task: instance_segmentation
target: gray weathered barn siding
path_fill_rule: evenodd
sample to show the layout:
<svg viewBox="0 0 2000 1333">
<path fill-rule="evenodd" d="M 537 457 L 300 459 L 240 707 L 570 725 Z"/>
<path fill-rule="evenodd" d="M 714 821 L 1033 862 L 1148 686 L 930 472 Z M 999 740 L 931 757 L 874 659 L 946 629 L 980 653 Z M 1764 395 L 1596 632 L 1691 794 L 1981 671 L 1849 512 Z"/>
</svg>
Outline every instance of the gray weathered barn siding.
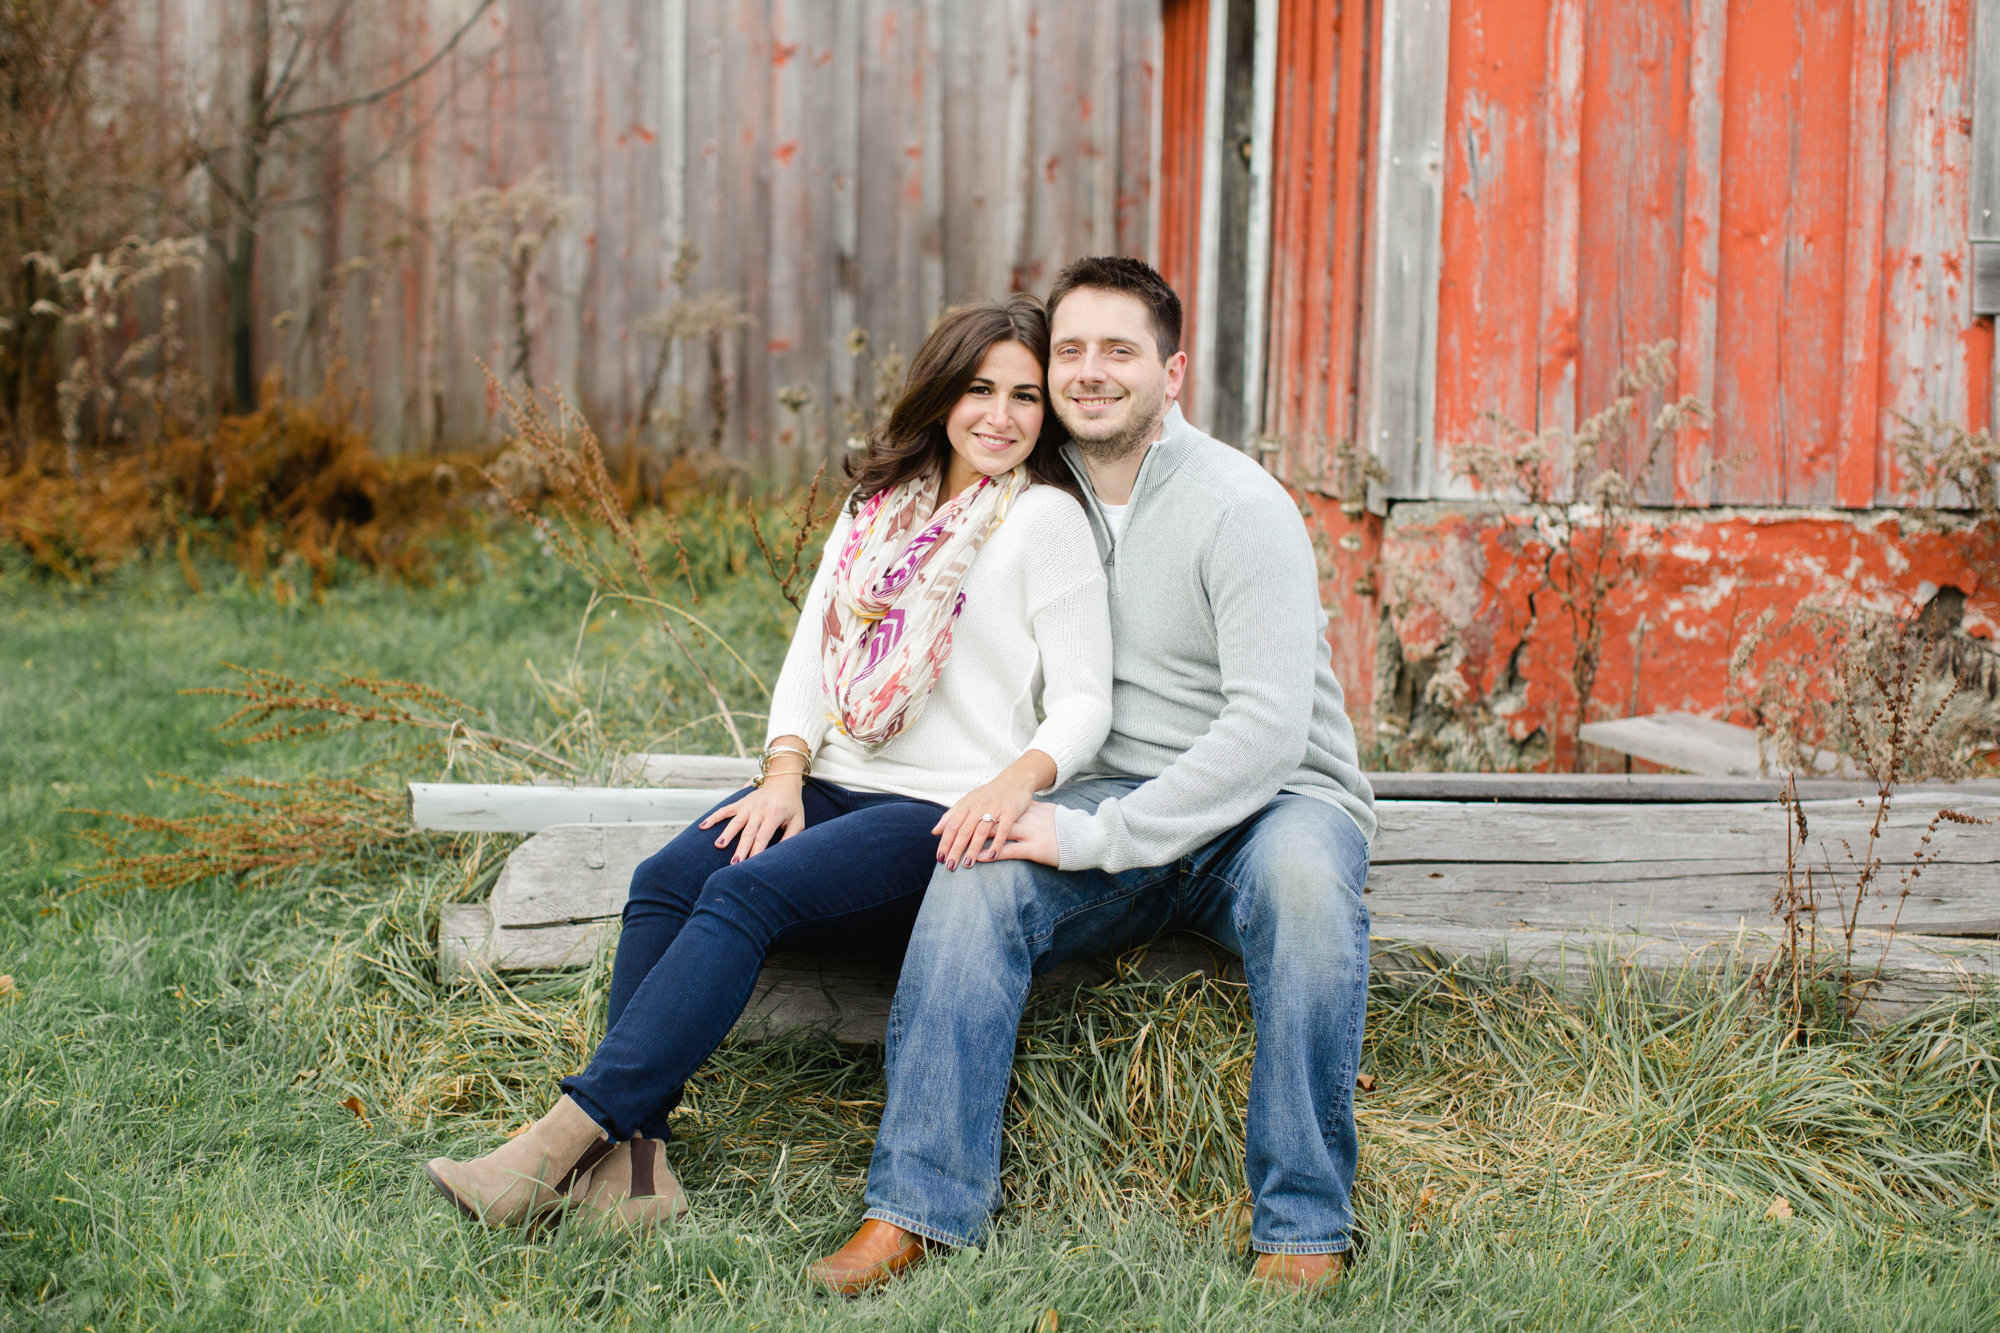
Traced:
<svg viewBox="0 0 2000 1333">
<path fill-rule="evenodd" d="M 750 322 L 724 346 L 729 450 L 753 464 L 780 463 L 823 437 L 845 437 L 835 408 L 872 378 L 846 348 L 850 329 L 868 330 L 871 351 L 912 351 L 942 305 L 970 295 L 1045 287 L 1060 263 L 1081 253 L 1150 251 L 1158 0 L 499 0 L 451 57 L 401 95 L 344 115 L 332 149 L 298 156 L 283 187 L 297 202 L 267 220 L 258 272 L 259 370 L 276 363 L 308 386 L 323 373 L 328 307 L 337 300 L 345 354 L 372 395 L 380 445 L 391 450 L 429 448 L 441 400 L 448 445 L 491 439 L 495 413 L 476 359 L 504 368 L 510 358 L 503 283 L 443 254 L 439 220 L 451 201 L 480 186 L 508 186 L 540 168 L 579 208 L 538 264 L 531 292 L 537 383 L 564 389 L 607 431 L 628 428 L 644 390 L 653 350 L 638 325 L 670 300 L 667 273 L 683 241 L 701 252 L 693 290 L 736 294 Z M 476 0 L 355 0 L 352 19 L 301 103 L 387 83 L 419 65 L 476 9 Z M 145 0 L 162 39 L 154 76 L 218 124 L 242 87 L 241 35 L 251 0 Z M 685 387 L 697 432 L 706 432 L 707 355 L 691 347 L 668 382 Z M 778 401 L 783 387 L 808 386 L 815 405 L 798 421 Z M 342 175 L 388 151 L 380 166 L 352 185 Z"/>
</svg>

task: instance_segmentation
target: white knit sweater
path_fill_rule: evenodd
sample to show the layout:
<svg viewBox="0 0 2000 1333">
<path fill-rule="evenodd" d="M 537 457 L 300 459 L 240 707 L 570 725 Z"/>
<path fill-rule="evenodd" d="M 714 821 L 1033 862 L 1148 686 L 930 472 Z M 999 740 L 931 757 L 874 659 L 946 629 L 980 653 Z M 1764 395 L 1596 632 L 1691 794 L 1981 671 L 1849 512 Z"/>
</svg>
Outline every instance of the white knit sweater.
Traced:
<svg viewBox="0 0 2000 1333">
<path fill-rule="evenodd" d="M 964 606 L 955 623 L 952 652 L 918 720 L 873 753 L 833 728 L 821 664 L 822 629 L 833 568 L 852 525 L 845 508 L 829 538 L 771 701 L 769 739 L 788 734 L 803 737 L 814 752 L 813 775 L 852 789 L 907 795 L 949 806 L 1032 748 L 1048 753 L 1058 767 L 1058 786 L 1091 761 L 1110 728 L 1112 654 L 1105 580 L 1087 517 L 1073 497 L 1038 484 L 1019 495 L 1002 524 L 984 541 L 962 586 Z"/>
</svg>

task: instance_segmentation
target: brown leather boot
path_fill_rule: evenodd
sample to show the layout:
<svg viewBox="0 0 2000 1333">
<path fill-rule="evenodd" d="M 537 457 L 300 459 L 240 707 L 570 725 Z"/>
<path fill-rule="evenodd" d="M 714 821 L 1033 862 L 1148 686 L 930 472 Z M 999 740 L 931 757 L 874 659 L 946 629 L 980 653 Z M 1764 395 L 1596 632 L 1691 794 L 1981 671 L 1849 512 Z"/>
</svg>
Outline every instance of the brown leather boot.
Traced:
<svg viewBox="0 0 2000 1333">
<path fill-rule="evenodd" d="M 1252 1281 L 1267 1286 L 1310 1292 L 1329 1288 L 1341 1279 L 1350 1258 L 1346 1252 L 1335 1253 L 1301 1255 L 1263 1253 L 1259 1255 L 1252 1276 Z"/>
<path fill-rule="evenodd" d="M 663 1141 L 639 1138 L 616 1145 L 571 1187 L 570 1196 L 580 1216 L 573 1222 L 610 1228 L 640 1230 L 681 1217 L 689 1210 L 682 1186 L 665 1161 Z"/>
<path fill-rule="evenodd" d="M 426 1164 L 425 1171 L 432 1184 L 466 1215 L 492 1228 L 541 1223 L 567 1203 L 567 1194 L 574 1182 L 613 1147 L 593 1120 L 566 1095 L 546 1115 L 502 1147 L 482 1157 L 463 1163 L 442 1156 Z"/>
<path fill-rule="evenodd" d="M 835 1253 L 809 1266 L 808 1277 L 837 1295 L 854 1296 L 886 1284 L 923 1261 L 932 1250 L 945 1247 L 883 1221 L 868 1218 L 853 1237 Z"/>
</svg>

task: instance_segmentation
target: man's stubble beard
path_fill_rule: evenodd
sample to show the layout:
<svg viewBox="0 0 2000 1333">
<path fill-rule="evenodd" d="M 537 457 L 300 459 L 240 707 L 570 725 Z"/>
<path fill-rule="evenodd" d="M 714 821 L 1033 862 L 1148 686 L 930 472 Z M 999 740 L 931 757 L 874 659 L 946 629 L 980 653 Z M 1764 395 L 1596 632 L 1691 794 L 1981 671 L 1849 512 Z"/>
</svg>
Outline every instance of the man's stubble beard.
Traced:
<svg viewBox="0 0 2000 1333">
<path fill-rule="evenodd" d="M 1152 401 L 1130 426 L 1114 435 L 1100 439 L 1092 439 L 1078 433 L 1065 422 L 1072 441 L 1088 460 L 1101 465 L 1116 464 L 1148 444 L 1156 437 L 1166 409 L 1165 397 L 1162 391 L 1155 395 Z"/>
</svg>

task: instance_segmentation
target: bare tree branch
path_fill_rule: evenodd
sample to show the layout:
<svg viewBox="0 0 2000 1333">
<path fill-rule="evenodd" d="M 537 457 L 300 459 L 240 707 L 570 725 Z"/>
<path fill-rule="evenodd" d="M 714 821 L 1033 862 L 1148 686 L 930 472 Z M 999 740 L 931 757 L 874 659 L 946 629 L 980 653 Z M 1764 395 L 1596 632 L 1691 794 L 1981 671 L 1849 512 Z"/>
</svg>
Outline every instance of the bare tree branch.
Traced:
<svg viewBox="0 0 2000 1333">
<path fill-rule="evenodd" d="M 271 130 L 296 121 L 329 115 L 373 104 L 392 96 L 420 79 L 452 53 L 475 24 L 493 4 L 495 0 L 481 0 L 475 10 L 440 49 L 416 69 L 396 81 L 365 94 L 337 102 L 280 114 L 270 119 L 268 124 Z"/>
</svg>

